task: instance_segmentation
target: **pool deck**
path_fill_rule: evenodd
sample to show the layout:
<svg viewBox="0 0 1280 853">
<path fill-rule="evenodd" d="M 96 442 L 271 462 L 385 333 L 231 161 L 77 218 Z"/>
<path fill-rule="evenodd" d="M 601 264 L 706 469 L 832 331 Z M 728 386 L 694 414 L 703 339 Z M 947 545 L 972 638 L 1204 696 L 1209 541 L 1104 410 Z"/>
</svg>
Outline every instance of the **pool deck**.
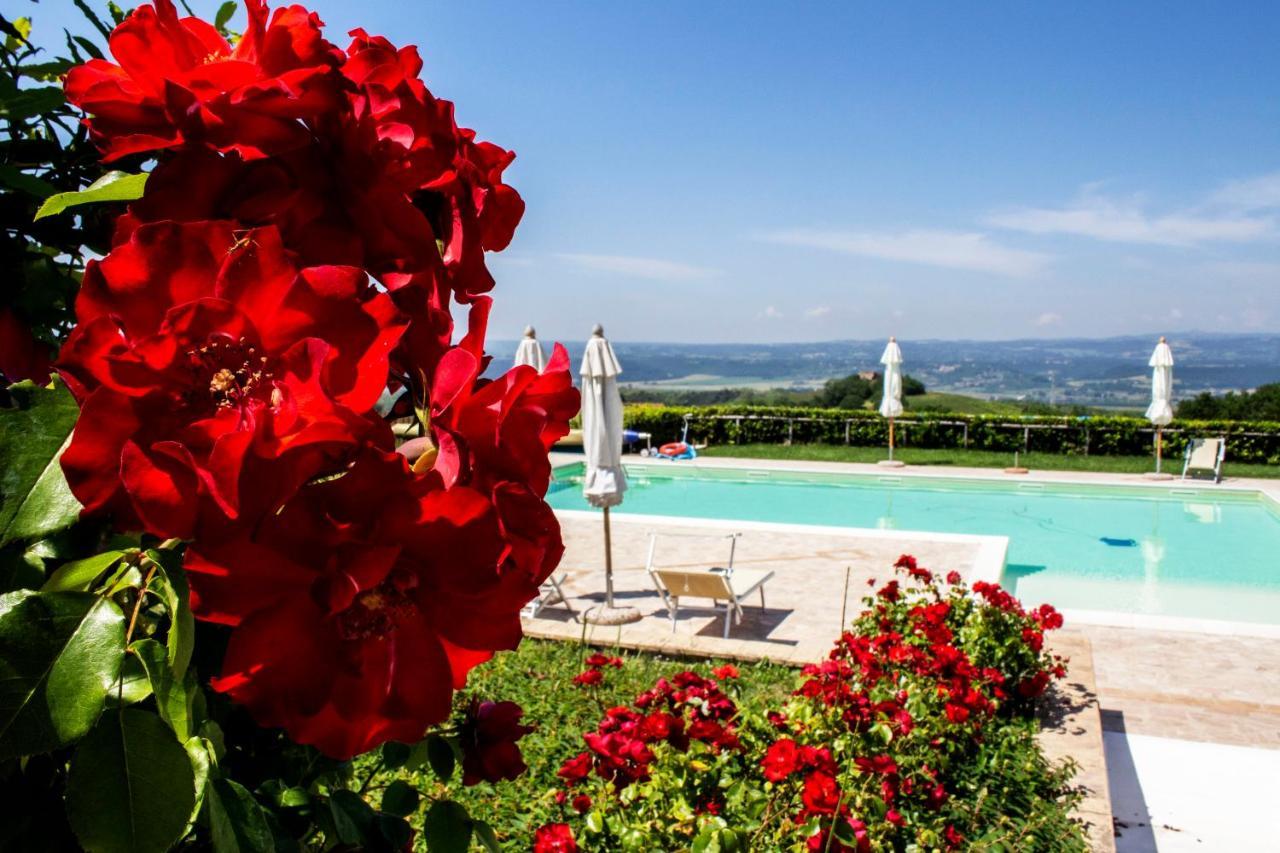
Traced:
<svg viewBox="0 0 1280 853">
<path fill-rule="evenodd" d="M 897 555 L 910 552 L 932 570 L 958 570 L 969 578 L 988 577 L 995 559 L 1002 567 L 1004 538 L 651 517 L 618 513 L 613 516 L 615 577 L 619 603 L 638 607 L 642 621 L 622 627 L 582 626 L 558 606 L 524 622 L 531 635 L 614 644 L 657 652 L 805 663 L 825 655 L 839 628 L 842 607 L 855 615 L 868 584 L 888 580 Z M 1100 745 L 1094 743 L 1095 718 L 1106 733 L 1108 755 L 1131 734 L 1135 744 L 1181 743 L 1248 767 L 1280 767 L 1280 633 L 1199 625 L 1193 620 L 1157 620 L 1125 626 L 1070 613 L 1058 643 L 1088 671 L 1068 678 L 1066 704 L 1078 717 L 1060 724 L 1057 741 L 1046 727 L 1049 755 L 1072 755 L 1082 760 L 1081 782 L 1093 792 L 1081 813 L 1091 825 L 1096 849 L 1110 849 L 1110 831 L 1097 829 L 1106 783 L 1097 781 Z M 675 632 L 644 568 L 650 529 L 693 536 L 741 531 L 735 565 L 775 571 L 766 588 L 766 609 L 747 602 L 742 623 L 722 640 L 723 612 L 683 605 Z M 991 469 L 912 467 L 890 469 L 870 464 L 716 458 L 691 463 L 702 468 L 745 468 L 869 475 L 950 477 L 1074 484 L 1260 491 L 1280 504 L 1280 481 L 1234 478 L 1221 483 L 1148 480 L 1145 476 L 1054 471 L 1010 476 Z M 559 511 L 566 542 L 567 596 L 579 611 L 600 602 L 603 589 L 603 543 L 599 512 Z M 700 566 L 723 563 L 728 541 L 686 538 L 660 545 L 658 564 Z M 1121 835 L 1117 848 L 1127 850 L 1168 848 L 1179 829 L 1159 826 Z M 1135 752 L 1138 776 L 1158 778 L 1149 747 Z M 1195 825 L 1200 816 L 1179 800 L 1168 806 L 1183 825 Z M 1130 792 L 1136 776 L 1107 768 L 1113 775 L 1112 787 Z M 627 465 L 691 465 L 627 456 Z M 553 465 L 581 462 L 580 455 L 552 454 Z M 1152 800 L 1149 811 L 1155 815 L 1164 804 Z M 844 594 L 846 566 L 849 570 L 848 594 Z"/>
<path fill-rule="evenodd" d="M 1102 473 L 1075 471 L 1032 470 L 1025 474 L 1007 474 L 999 469 L 953 466 L 923 465 L 888 468 L 878 464 L 723 457 L 701 457 L 687 461 L 674 461 L 635 455 L 624 456 L 625 464 L 721 469 L 749 468 L 767 470 L 835 473 L 833 474 L 973 479 L 1013 482 L 1032 482 L 1103 486 L 1115 485 L 1170 489 L 1187 488 L 1226 490 L 1249 490 L 1261 492 L 1280 504 L 1280 480 L 1255 478 L 1225 477 L 1219 485 L 1204 479 L 1180 480 L 1180 470 L 1170 479 L 1152 479 L 1144 474 Z M 551 453 L 553 466 L 583 461 L 580 454 Z"/>
</svg>

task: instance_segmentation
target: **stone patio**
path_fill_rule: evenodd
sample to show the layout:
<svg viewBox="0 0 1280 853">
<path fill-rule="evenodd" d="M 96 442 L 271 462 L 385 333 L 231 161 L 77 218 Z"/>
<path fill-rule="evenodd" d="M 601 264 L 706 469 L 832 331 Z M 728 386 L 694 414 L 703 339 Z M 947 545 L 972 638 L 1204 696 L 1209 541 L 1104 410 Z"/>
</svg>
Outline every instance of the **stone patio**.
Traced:
<svg viewBox="0 0 1280 853">
<path fill-rule="evenodd" d="M 1004 542 L 993 538 L 875 532 L 874 537 L 834 528 L 797 529 L 793 526 L 685 520 L 656 524 L 653 518 L 618 515 L 612 518 L 615 603 L 638 608 L 643 618 L 637 623 L 616 627 L 577 624 L 563 606 L 553 605 L 525 623 L 529 635 L 577 639 L 585 634 L 591 641 L 659 651 L 805 663 L 824 657 L 842 627 L 842 615 L 850 618 L 858 612 L 870 581 L 881 583 L 893 575 L 892 566 L 900 554 L 911 553 L 926 566 L 946 567 L 968 574 L 980 561 L 1003 558 L 990 553 Z M 736 545 L 735 567 L 771 570 L 775 576 L 765 585 L 765 608 L 754 594 L 745 604 L 742 623 L 733 625 L 729 639 L 723 639 L 724 610 L 712 608 L 710 601 L 682 600 L 676 630 L 645 567 L 651 531 L 660 531 L 655 564 L 665 568 L 698 568 L 725 564 L 729 550 L 728 533 L 743 532 Z M 569 576 L 563 586 L 572 607 L 580 613 L 603 601 L 603 529 L 599 513 L 561 512 L 566 551 L 560 570 Z"/>
</svg>

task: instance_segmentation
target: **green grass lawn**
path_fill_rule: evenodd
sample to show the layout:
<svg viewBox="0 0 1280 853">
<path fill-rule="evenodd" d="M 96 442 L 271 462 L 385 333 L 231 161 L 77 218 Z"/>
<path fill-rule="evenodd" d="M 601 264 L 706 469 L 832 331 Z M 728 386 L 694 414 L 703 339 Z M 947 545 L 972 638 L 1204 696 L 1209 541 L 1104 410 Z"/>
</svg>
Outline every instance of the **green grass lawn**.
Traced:
<svg viewBox="0 0 1280 853">
<path fill-rule="evenodd" d="M 597 649 L 574 642 L 556 642 L 526 639 L 515 652 L 503 652 L 470 673 L 467 688 L 456 696 L 458 708 L 472 699 L 516 702 L 525 710 L 524 722 L 537 728 L 519 742 L 529 771 L 516 780 L 461 789 L 456 775 L 449 794 L 465 805 L 474 818 L 490 822 L 506 840 L 531 838 L 534 828 L 558 815 L 553 793 L 562 786 L 555 775 L 562 762 L 585 749 L 581 734 L 595 729 L 607 708 L 631 703 L 636 695 L 652 687 L 656 679 L 689 669 L 706 676 L 724 660 L 686 659 L 622 650 L 601 649 L 607 654 L 615 654 L 626 661 L 621 669 L 607 668 L 605 684 L 593 689 L 579 687 L 571 681 L 583 669 L 582 660 Z M 795 686 L 798 670 L 784 665 L 760 662 L 736 663 L 742 678 L 726 684 L 740 708 L 772 709 L 782 706 Z M 432 790 L 436 786 L 428 770 L 414 777 L 419 790 Z M 387 776 L 374 787 L 379 787 L 391 778 Z"/>
<path fill-rule="evenodd" d="M 886 449 L 881 447 L 853 447 L 838 445 L 799 444 L 790 446 L 767 444 L 715 445 L 699 452 L 705 456 L 806 461 L 827 461 L 872 463 L 887 458 Z M 1152 457 L 1059 455 L 1033 452 L 1019 455 L 1019 464 L 1034 470 L 1090 471 L 1104 473 L 1140 473 L 1155 470 Z M 1003 468 L 1013 465 L 1013 454 L 980 450 L 899 448 L 895 452 L 895 458 L 913 466 Z M 1232 463 L 1228 457 L 1223 466 L 1223 476 L 1280 478 L 1280 466 L 1246 463 Z M 1181 473 L 1182 459 L 1165 459 L 1164 470 L 1176 474 Z"/>
</svg>

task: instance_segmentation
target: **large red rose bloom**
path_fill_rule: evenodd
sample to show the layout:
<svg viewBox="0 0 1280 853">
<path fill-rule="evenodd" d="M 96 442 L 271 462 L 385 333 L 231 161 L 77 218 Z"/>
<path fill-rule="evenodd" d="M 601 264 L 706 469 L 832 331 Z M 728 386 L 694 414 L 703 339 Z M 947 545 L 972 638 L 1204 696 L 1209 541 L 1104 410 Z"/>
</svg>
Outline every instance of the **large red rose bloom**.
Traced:
<svg viewBox="0 0 1280 853">
<path fill-rule="evenodd" d="M 497 650 L 514 648 L 522 638 L 518 610 L 537 593 L 536 581 L 501 568 L 503 544 L 493 506 L 480 493 L 461 487 L 444 490 L 437 475 L 414 476 L 402 456 L 369 451 L 342 477 L 304 488 L 280 513 L 268 517 L 252 533 L 239 527 L 225 536 L 212 536 L 188 549 L 187 564 L 195 613 L 202 618 L 235 626 L 216 688 L 247 706 L 261 725 L 284 727 L 295 741 L 314 745 L 330 756 L 346 758 L 390 740 L 412 742 L 449 715 L 453 688 L 462 686 L 467 672 Z"/>
<path fill-rule="evenodd" d="M 252 468 L 255 487 L 249 496 L 261 511 L 269 511 L 296 486 L 367 441 L 390 442 L 384 424 L 365 417 L 385 385 L 389 353 L 405 327 L 388 296 L 375 292 L 359 270 L 343 267 L 296 268 L 274 229 L 239 231 L 229 222 L 163 223 L 142 227 L 101 261 L 90 264 L 76 304 L 79 325 L 64 346 L 58 367 L 82 405 L 80 420 L 62 462 L 70 487 L 89 513 L 109 509 L 161 536 L 192 536 L 203 502 L 211 502 L 220 514 L 235 518 L 241 513 L 242 480 Z"/>
<path fill-rule="evenodd" d="M 194 17 L 180 18 L 172 0 L 158 0 L 135 10 L 110 34 L 109 47 L 118 64 L 98 58 L 70 70 L 66 82 L 67 99 L 93 116 L 86 124 L 108 161 L 132 153 L 175 147 L 186 142 L 200 142 L 253 157 L 285 151 L 307 143 L 310 134 L 300 121 L 334 109 L 341 97 L 341 79 L 334 70 L 341 60 L 341 52 L 321 37 L 319 18 L 298 5 L 277 10 L 269 24 L 264 0 L 248 0 L 249 27 L 233 49 L 211 24 Z"/>
</svg>

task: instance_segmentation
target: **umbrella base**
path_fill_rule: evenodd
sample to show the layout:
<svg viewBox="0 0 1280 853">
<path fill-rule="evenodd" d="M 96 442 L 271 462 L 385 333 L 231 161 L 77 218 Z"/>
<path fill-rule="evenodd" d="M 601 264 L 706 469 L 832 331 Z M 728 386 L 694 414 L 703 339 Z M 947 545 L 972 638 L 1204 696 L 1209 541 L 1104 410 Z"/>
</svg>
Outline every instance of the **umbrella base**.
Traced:
<svg viewBox="0 0 1280 853">
<path fill-rule="evenodd" d="M 599 625 L 617 625 L 633 623 L 639 621 L 642 617 L 640 611 L 633 607 L 612 607 L 604 605 L 600 605 L 588 609 L 584 614 L 584 621 Z"/>
<path fill-rule="evenodd" d="M 877 462 L 877 465 L 884 467 L 892 467 L 894 468 L 905 467 L 905 463 L 899 460 L 891 460 L 887 459 Z"/>
<path fill-rule="evenodd" d="M 1174 479 L 1174 474 L 1163 472 L 1148 472 L 1144 474 L 1145 479 L 1152 480 L 1160 480 L 1162 481 Z"/>
<path fill-rule="evenodd" d="M 1004 473 L 1008 474 L 1023 475 L 1030 473 L 1028 468 L 1016 466 L 1012 466 L 1004 469 Z"/>
</svg>

